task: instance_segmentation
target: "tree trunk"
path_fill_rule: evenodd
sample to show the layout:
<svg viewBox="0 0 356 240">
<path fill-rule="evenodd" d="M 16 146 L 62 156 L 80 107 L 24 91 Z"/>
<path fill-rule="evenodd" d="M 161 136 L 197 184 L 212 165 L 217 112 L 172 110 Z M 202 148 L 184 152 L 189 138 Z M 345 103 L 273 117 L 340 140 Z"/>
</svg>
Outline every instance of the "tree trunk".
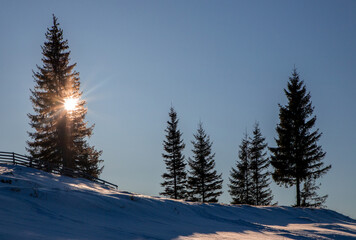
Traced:
<svg viewBox="0 0 356 240">
<path fill-rule="evenodd" d="M 177 179 L 176 181 L 177 178 L 176 169 L 175 162 L 174 164 L 174 198 L 177 199 Z"/>
<path fill-rule="evenodd" d="M 296 182 L 296 192 L 297 202 L 296 206 L 299 207 L 300 207 L 300 181 L 299 177 L 297 177 Z"/>
</svg>

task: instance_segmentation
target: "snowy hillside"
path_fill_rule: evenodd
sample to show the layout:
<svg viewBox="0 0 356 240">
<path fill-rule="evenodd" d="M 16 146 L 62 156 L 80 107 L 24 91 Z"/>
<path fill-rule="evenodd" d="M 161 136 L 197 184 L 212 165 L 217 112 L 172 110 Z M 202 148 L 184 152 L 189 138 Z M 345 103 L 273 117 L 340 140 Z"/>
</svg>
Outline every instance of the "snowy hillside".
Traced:
<svg viewBox="0 0 356 240">
<path fill-rule="evenodd" d="M 356 239 L 356 221 L 331 210 L 307 209 L 299 209 L 288 207 L 264 207 L 234 206 L 215 204 L 198 204 L 144 196 L 110 189 L 83 179 L 74 179 L 46 173 L 33 169 L 12 165 L 0 164 L 0 239 L 179 239 L 183 240 L 190 239 Z"/>
</svg>

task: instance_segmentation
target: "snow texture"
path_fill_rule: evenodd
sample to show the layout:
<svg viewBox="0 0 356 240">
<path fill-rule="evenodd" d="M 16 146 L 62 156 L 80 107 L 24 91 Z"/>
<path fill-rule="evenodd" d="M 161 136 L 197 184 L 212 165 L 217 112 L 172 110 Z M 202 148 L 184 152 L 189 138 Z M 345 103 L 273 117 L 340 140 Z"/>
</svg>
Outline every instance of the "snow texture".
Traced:
<svg viewBox="0 0 356 240">
<path fill-rule="evenodd" d="M 303 239 L 356 239 L 356 221 L 334 211 L 321 209 L 282 207 L 255 207 L 244 205 L 201 204 L 147 196 L 116 190 L 82 179 L 75 179 L 20 166 L 0 164 L 0 239 L 126 239 L 176 239 L 180 240 L 203 239 Z"/>
</svg>

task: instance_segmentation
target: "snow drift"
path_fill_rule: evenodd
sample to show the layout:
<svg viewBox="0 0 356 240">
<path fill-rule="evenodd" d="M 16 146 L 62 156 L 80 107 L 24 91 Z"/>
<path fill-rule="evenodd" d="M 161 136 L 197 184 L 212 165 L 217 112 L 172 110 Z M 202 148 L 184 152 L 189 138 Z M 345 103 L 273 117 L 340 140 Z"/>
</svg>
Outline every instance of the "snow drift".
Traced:
<svg viewBox="0 0 356 240">
<path fill-rule="evenodd" d="M 356 221 L 350 218 L 331 210 L 287 207 L 255 207 L 243 205 L 200 204 L 155 197 L 150 197 L 116 190 L 82 179 L 75 179 L 20 166 L 0 164 L 0 239 L 178 239 L 182 240 L 189 239 L 356 239 Z"/>
</svg>

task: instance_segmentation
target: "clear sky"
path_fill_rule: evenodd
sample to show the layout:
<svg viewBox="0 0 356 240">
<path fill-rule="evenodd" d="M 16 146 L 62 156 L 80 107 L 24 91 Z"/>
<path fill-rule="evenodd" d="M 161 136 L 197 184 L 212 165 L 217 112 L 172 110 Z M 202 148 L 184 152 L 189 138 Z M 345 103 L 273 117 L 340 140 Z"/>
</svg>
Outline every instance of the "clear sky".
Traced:
<svg viewBox="0 0 356 240">
<path fill-rule="evenodd" d="M 317 118 L 316 126 L 323 134 L 320 143 L 327 154 L 324 163 L 332 165 L 332 169 L 321 180 L 322 186 L 319 194 L 328 194 L 327 207 L 356 218 L 355 200 L 356 196 L 356 106 L 356 1 L 135 1 L 20 1 L 0 0 L 0 110 L 0 150 L 25 153 L 29 119 L 26 114 L 32 112 L 29 89 L 33 88 L 32 70 L 36 70 L 36 64 L 41 65 L 41 46 L 44 42 L 46 29 L 52 25 L 52 12 L 57 16 L 70 47 L 72 63 L 76 62 L 88 108 L 87 121 L 96 124 L 90 143 L 103 151 L 104 171 L 101 177 L 118 184 L 120 189 L 150 195 L 157 195 L 162 189 L 160 185 L 165 167 L 161 154 L 169 107 L 173 104 L 180 119 L 180 126 L 186 146 L 185 157 L 192 156 L 190 143 L 201 119 L 213 143 L 213 150 L 216 154 L 216 169 L 224 175 L 224 193 L 220 198 L 220 202 L 230 202 L 227 185 L 229 172 L 237 159 L 238 147 L 245 131 L 251 132 L 255 121 L 259 121 L 262 132 L 270 146 L 274 146 L 275 128 L 278 121 L 278 103 L 286 105 L 286 98 L 283 92 L 295 64 L 311 95 Z M 295 188 L 285 189 L 272 184 L 275 200 L 281 205 L 294 204 Z"/>
</svg>

